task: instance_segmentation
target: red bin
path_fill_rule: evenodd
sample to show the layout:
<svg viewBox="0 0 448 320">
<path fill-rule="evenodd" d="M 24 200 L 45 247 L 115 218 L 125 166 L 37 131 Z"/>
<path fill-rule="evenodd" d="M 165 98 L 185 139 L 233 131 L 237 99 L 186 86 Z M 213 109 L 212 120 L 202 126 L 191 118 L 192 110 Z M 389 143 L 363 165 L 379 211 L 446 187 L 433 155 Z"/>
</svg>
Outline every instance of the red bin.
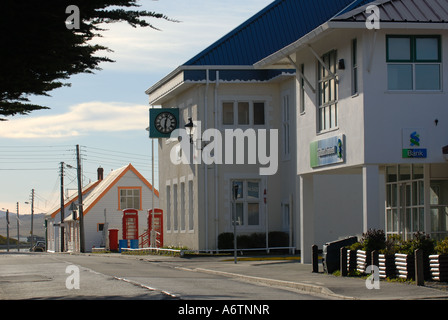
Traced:
<svg viewBox="0 0 448 320">
<path fill-rule="evenodd" d="M 109 229 L 109 249 L 112 251 L 118 251 L 118 229 Z"/>
</svg>

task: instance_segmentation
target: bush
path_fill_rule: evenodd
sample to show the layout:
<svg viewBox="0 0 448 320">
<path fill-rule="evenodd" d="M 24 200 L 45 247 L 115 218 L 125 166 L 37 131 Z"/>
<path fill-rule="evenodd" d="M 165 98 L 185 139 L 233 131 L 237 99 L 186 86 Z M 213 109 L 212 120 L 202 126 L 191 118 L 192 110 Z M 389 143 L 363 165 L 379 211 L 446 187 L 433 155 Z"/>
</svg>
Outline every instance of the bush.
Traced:
<svg viewBox="0 0 448 320">
<path fill-rule="evenodd" d="M 424 256 L 428 256 L 434 253 L 434 240 L 430 239 L 429 235 L 425 235 L 425 234 L 421 232 L 416 232 L 412 240 L 403 241 L 403 240 L 397 242 L 397 245 L 395 249 L 395 252 L 404 254 L 413 255 L 417 249 L 422 249 Z"/>
<path fill-rule="evenodd" d="M 386 239 L 384 231 L 382 230 L 369 229 L 367 232 L 363 233 L 360 241 L 353 244 L 347 247 L 350 250 L 361 250 L 369 252 L 376 250 L 384 250 L 386 247 Z"/>
<path fill-rule="evenodd" d="M 440 255 L 444 254 L 448 254 L 448 237 L 443 240 L 439 241 L 435 247 L 435 249 L 436 253 Z"/>
<path fill-rule="evenodd" d="M 233 233 L 222 233 L 218 235 L 218 249 L 233 249 L 234 245 L 233 240 L 234 242 L 234 237 Z"/>
<path fill-rule="evenodd" d="M 375 250 L 382 250 L 386 248 L 386 239 L 385 232 L 382 230 L 369 229 L 366 233 L 363 233 L 363 237 L 361 241 L 362 244 L 365 251 L 370 252 L 371 252 Z"/>
<path fill-rule="evenodd" d="M 249 235 L 237 235 L 237 247 L 240 249 L 266 248 L 266 235 L 263 233 L 253 233 Z M 269 232 L 269 247 L 287 247 L 289 243 L 289 237 L 287 233 L 278 231 Z M 221 233 L 218 237 L 218 249 L 234 249 L 234 237 L 233 233 Z"/>
</svg>

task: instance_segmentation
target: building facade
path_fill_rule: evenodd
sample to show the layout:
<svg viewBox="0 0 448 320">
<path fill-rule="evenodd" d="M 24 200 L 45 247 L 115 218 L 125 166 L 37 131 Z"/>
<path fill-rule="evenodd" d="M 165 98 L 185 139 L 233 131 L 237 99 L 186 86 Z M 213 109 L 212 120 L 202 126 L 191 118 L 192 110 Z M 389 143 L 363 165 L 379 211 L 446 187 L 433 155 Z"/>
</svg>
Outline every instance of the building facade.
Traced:
<svg viewBox="0 0 448 320">
<path fill-rule="evenodd" d="M 85 251 L 90 252 L 94 248 L 109 248 L 108 229 L 118 229 L 118 240 L 123 239 L 123 209 L 136 209 L 138 213 L 138 224 L 137 231 L 138 237 L 148 230 L 148 211 L 158 207 L 158 191 L 130 164 L 121 168 L 112 171 L 103 179 L 102 168 L 98 172 L 98 180 L 88 185 L 83 188 L 83 218 L 85 240 L 84 241 Z M 64 200 L 64 207 L 63 232 L 61 228 L 60 208 L 55 209 L 46 214 L 47 226 L 47 251 L 61 252 L 61 231 L 64 235 L 64 251 L 75 252 L 80 252 L 80 232 L 78 212 L 78 196 L 74 195 Z"/>
<path fill-rule="evenodd" d="M 446 57 L 448 34 L 446 30 L 448 19 L 446 2 L 415 2 L 403 0 L 375 1 L 377 28 L 372 28 L 372 13 L 364 6 L 334 17 L 308 34 L 255 64 L 259 68 L 274 68 L 294 66 L 301 71 L 297 80 L 302 84 L 298 88 L 302 111 L 297 118 L 298 158 L 298 177 L 301 189 L 298 197 L 302 200 L 300 215 L 303 223 L 300 229 L 302 250 L 306 252 L 314 240 L 320 226 L 315 219 L 316 210 L 312 199 L 321 196 L 312 184 L 317 176 L 328 174 L 341 174 L 341 182 L 351 175 L 359 178 L 362 195 L 362 209 L 358 213 L 357 223 L 361 222 L 363 232 L 371 228 L 386 230 L 387 234 L 399 234 L 409 239 L 419 230 L 438 240 L 447 236 L 448 194 L 448 166 L 446 154 L 448 127 L 442 124 L 448 122 L 448 111 L 445 100 L 448 87 L 444 77 L 447 73 Z M 351 201 L 353 194 L 339 190 L 339 201 Z M 351 223 L 342 221 L 337 224 Z"/>
</svg>

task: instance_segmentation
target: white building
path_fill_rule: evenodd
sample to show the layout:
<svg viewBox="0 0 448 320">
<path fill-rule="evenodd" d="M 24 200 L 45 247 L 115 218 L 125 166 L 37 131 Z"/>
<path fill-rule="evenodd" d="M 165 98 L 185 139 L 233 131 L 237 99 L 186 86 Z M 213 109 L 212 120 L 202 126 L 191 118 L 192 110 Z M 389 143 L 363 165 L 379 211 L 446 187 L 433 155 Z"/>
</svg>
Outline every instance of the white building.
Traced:
<svg viewBox="0 0 448 320">
<path fill-rule="evenodd" d="M 302 111 L 298 116 L 296 131 L 298 142 L 298 177 L 300 184 L 301 247 L 306 256 L 319 231 L 321 221 L 317 220 L 316 199 L 327 201 L 315 187 L 316 178 L 323 174 L 336 174 L 341 176 L 340 188 L 335 189 L 334 206 L 353 199 L 351 191 L 344 192 L 346 177 L 359 176 L 363 207 L 355 220 L 338 221 L 336 225 L 358 223 L 364 232 L 370 228 L 383 229 L 389 234 L 400 234 L 407 238 L 417 231 L 422 231 L 436 239 L 448 236 L 448 165 L 447 160 L 448 129 L 447 84 L 448 65 L 445 60 L 448 49 L 448 3 L 444 1 L 376 0 L 379 17 L 379 29 L 371 29 L 374 16 L 364 6 L 337 16 L 273 54 L 256 63 L 256 68 L 284 68 L 294 66 L 304 74 L 298 76 L 298 98 L 301 103 L 296 106 Z M 342 142 L 342 154 L 338 156 L 338 141 Z M 329 211 L 324 219 L 334 222 Z"/>
<path fill-rule="evenodd" d="M 158 191 L 130 164 L 121 168 L 111 171 L 103 180 L 103 168 L 98 168 L 98 180 L 88 185 L 83 188 L 83 219 L 85 239 L 85 249 L 88 253 L 94 248 L 101 247 L 105 248 L 109 246 L 108 235 L 108 229 L 118 229 L 118 240 L 123 239 L 123 209 L 138 209 L 138 229 L 137 234 L 140 236 L 148 230 L 148 210 L 152 210 L 154 201 L 154 208 L 158 208 Z M 79 219 L 76 215 L 78 200 L 78 195 L 76 194 L 64 200 L 64 251 L 75 252 L 80 252 Z M 61 252 L 61 220 L 59 207 L 47 213 L 46 217 L 47 223 L 47 251 Z"/>
<path fill-rule="evenodd" d="M 376 1 L 380 20 L 372 21 L 374 15 L 365 9 L 371 1 L 277 0 L 250 19 L 177 69 L 146 91 L 151 105 L 180 109 L 180 127 L 184 128 L 190 117 L 202 132 L 193 138 L 196 160 L 203 157 L 204 150 L 213 158 L 217 150 L 207 149 L 208 139 L 198 140 L 207 129 L 278 129 L 278 172 L 274 175 L 260 175 L 259 168 L 266 165 L 207 164 L 199 163 L 174 165 L 170 158 L 171 151 L 182 159 L 180 144 L 177 139 L 159 139 L 161 206 L 165 211 L 166 243 L 204 250 L 216 250 L 219 233 L 232 232 L 232 186 L 236 181 L 243 191 L 237 201 L 238 233 L 285 231 L 289 236 L 289 245 L 301 250 L 303 262 L 310 262 L 310 247 L 351 235 L 358 235 L 372 228 L 409 237 L 416 231 L 423 231 L 435 238 L 448 236 L 448 170 L 446 146 L 448 142 L 448 110 L 445 102 L 448 85 L 443 79 L 448 67 L 444 60 L 447 44 L 448 11 L 446 2 L 417 2 L 409 0 Z M 380 29 L 371 29 L 371 22 L 380 22 Z M 266 189 L 267 205 L 262 199 Z"/>
<path fill-rule="evenodd" d="M 298 114 L 297 86 L 295 73 L 291 66 L 274 70 L 255 70 L 253 64 L 270 54 L 294 41 L 305 32 L 330 18 L 353 1 L 343 1 L 336 5 L 320 0 L 316 1 L 276 1 L 177 69 L 146 91 L 151 105 L 180 109 L 180 128 L 184 128 L 191 117 L 196 127 L 196 133 L 191 147 L 195 154 L 190 164 L 174 165 L 170 158 L 173 150 L 181 160 L 181 146 L 177 139 L 159 139 L 159 174 L 161 194 L 160 201 L 165 214 L 165 243 L 203 250 L 217 250 L 219 234 L 233 231 L 233 204 L 232 187 L 234 183 L 240 186 L 236 207 L 239 234 L 261 233 L 269 236 L 269 232 L 276 231 L 285 232 L 290 240 L 282 245 L 299 249 L 299 192 L 297 180 L 299 150 L 296 132 Z M 205 165 L 203 160 L 207 155 L 224 159 L 229 150 L 221 151 L 213 147 L 212 139 L 203 138 L 203 133 L 212 128 L 219 130 L 224 137 L 225 130 L 267 130 L 267 154 L 276 155 L 270 163 L 260 161 L 250 165 L 249 156 L 256 152 L 259 158 L 261 135 L 257 135 L 245 145 L 245 164 L 236 164 L 236 158 L 230 165 L 227 160 L 222 164 L 213 163 Z M 341 219 L 357 209 L 362 210 L 362 203 L 359 198 L 334 208 L 334 204 L 317 201 L 316 206 L 319 212 L 333 211 L 333 216 Z M 328 176 L 316 181 L 315 185 L 323 195 L 330 195 L 340 179 L 336 176 Z M 339 236 L 334 226 L 324 226 L 318 240 L 323 243 Z M 360 179 L 346 179 L 347 187 L 355 193 L 360 191 Z M 344 234 L 351 235 L 360 229 L 350 225 L 345 227 Z M 272 168 L 276 174 L 260 175 L 260 168 Z M 311 8 L 316 9 L 319 16 L 317 20 L 306 12 Z M 302 28 L 290 29 L 291 23 L 303 24 Z M 274 130 L 278 134 L 274 143 L 269 143 Z M 278 19 L 279 12 L 293 20 Z"/>
</svg>

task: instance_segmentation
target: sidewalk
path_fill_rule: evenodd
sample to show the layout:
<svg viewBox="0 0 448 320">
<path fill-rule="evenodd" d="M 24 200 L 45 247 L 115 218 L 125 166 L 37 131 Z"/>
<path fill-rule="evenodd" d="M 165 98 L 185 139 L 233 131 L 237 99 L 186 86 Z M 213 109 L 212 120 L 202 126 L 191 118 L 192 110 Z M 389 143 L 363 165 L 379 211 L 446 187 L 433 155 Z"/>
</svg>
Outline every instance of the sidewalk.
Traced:
<svg viewBox="0 0 448 320">
<path fill-rule="evenodd" d="M 312 273 L 312 266 L 308 264 L 301 264 L 297 258 L 289 257 L 272 257 L 252 256 L 239 257 L 236 265 L 232 257 L 214 256 L 178 258 L 173 257 L 145 255 L 147 256 L 127 256 L 149 261 L 169 263 L 177 268 L 194 272 L 199 272 L 219 275 L 231 278 L 237 278 L 244 281 L 248 281 L 266 285 L 290 288 L 314 294 L 324 295 L 329 298 L 338 299 L 367 300 L 404 300 L 427 299 L 448 299 L 448 292 L 445 287 L 438 289 L 428 287 L 429 281 L 424 287 L 413 284 L 390 282 L 381 279 L 379 289 L 367 289 L 365 279 L 349 277 L 339 277 L 323 273 L 323 267 L 319 264 L 319 273 Z"/>
</svg>

